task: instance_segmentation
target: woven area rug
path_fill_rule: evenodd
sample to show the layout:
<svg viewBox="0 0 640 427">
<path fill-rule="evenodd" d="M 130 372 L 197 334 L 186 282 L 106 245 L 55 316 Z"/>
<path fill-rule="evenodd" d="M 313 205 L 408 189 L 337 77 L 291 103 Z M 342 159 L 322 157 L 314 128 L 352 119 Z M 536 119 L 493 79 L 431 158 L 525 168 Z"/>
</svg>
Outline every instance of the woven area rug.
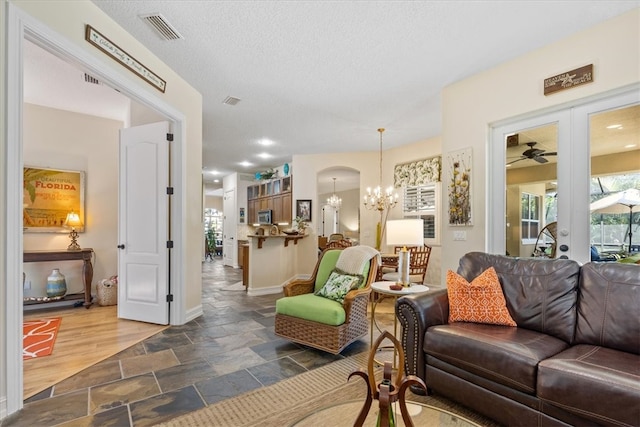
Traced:
<svg viewBox="0 0 640 427">
<path fill-rule="evenodd" d="M 234 427 L 257 426 L 274 427 L 289 426 L 313 412 L 328 405 L 355 399 L 364 399 L 366 395 L 366 385 L 362 379 L 355 377 L 347 382 L 348 375 L 355 370 L 366 370 L 367 353 L 362 354 L 343 359 L 262 388 L 217 403 L 158 425 L 164 427 Z M 441 397 L 433 396 L 426 397 L 408 393 L 408 400 L 422 403 L 446 410 L 481 426 L 498 427 L 496 423 L 462 406 Z M 434 426 L 454 426 L 459 424 L 444 424 L 434 420 Z M 373 401 L 371 412 L 377 409 L 377 402 Z M 327 419 L 323 426 L 333 425 Z"/>
<path fill-rule="evenodd" d="M 23 322 L 23 360 L 47 356 L 52 353 L 55 342 L 61 322 L 61 317 L 47 319 L 27 321 Z"/>
</svg>

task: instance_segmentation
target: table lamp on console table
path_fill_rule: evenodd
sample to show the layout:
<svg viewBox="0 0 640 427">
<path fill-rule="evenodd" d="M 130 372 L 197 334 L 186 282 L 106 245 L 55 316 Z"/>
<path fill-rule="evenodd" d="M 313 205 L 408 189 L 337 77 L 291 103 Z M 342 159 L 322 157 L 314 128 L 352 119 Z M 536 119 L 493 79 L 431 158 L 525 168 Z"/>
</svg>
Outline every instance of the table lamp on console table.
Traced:
<svg viewBox="0 0 640 427">
<path fill-rule="evenodd" d="M 386 225 L 387 229 L 387 237 L 386 242 L 388 246 L 403 246 L 401 250 L 398 254 L 398 266 L 399 282 L 404 286 L 410 286 L 410 253 L 407 249 L 407 246 L 424 246 L 423 229 L 424 227 L 422 219 L 403 219 L 401 220 L 389 220 Z"/>
<path fill-rule="evenodd" d="M 71 228 L 69 235 L 71 242 L 67 249 L 68 250 L 80 250 L 81 248 L 77 242 L 78 234 L 75 228 L 81 227 L 82 223 L 80 219 L 79 214 L 71 210 L 67 215 L 66 219 L 64 223 L 64 227 Z"/>
</svg>

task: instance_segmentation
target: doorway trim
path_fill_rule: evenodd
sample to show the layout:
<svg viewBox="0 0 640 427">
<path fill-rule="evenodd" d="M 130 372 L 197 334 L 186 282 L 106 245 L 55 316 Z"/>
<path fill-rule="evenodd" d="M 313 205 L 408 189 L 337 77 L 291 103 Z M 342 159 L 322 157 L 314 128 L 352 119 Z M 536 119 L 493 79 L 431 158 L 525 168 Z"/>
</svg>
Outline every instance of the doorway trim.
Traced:
<svg viewBox="0 0 640 427">
<path fill-rule="evenodd" d="M 23 312 L 22 304 L 15 304 L 23 299 L 23 289 L 19 286 L 9 286 L 10 283 L 21 283 L 23 243 L 22 238 L 22 175 L 23 159 L 22 155 L 23 55 L 23 40 L 28 39 L 57 56 L 98 77 L 104 84 L 117 89 L 125 95 L 165 116 L 171 123 L 174 135 L 171 151 L 170 167 L 173 187 L 177 190 L 171 203 L 170 220 L 172 239 L 175 243 L 169 267 L 171 283 L 175 284 L 172 290 L 174 301 L 170 306 L 171 324 L 181 324 L 186 321 L 185 296 L 183 269 L 186 253 L 185 227 L 183 223 L 183 212 L 186 206 L 186 185 L 184 177 L 186 170 L 186 156 L 184 142 L 186 138 L 186 118 L 183 113 L 148 91 L 139 83 L 127 79 L 111 64 L 105 64 L 75 44 L 12 4 L 7 2 L 7 50 L 6 54 L 7 82 L 7 168 L 6 183 L 7 187 L 6 274 L 5 326 L 6 352 L 3 360 L 5 365 L 0 371 L 6 373 L 6 415 L 14 413 L 23 407 L 23 382 L 22 337 Z M 0 416 L 4 412 L 0 403 Z"/>
</svg>

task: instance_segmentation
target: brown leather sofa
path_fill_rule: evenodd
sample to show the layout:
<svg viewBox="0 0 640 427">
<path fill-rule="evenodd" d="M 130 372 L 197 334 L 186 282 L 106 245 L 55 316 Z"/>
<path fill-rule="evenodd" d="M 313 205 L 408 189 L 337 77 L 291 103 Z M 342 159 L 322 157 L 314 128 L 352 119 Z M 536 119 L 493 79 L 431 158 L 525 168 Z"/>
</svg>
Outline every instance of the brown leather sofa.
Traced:
<svg viewBox="0 0 640 427">
<path fill-rule="evenodd" d="M 396 313 L 403 327 L 401 340 L 404 347 L 406 372 L 423 378 L 430 392 L 443 395 L 503 424 L 517 426 L 595 425 L 640 426 L 640 266 L 615 263 L 588 263 L 582 266 L 571 260 L 518 259 L 477 252 L 466 254 L 459 262 L 458 273 L 470 281 L 490 266 L 494 267 L 499 277 L 509 312 L 519 326 L 513 327 L 460 322 L 448 324 L 449 307 L 446 289 L 399 298 L 396 304 Z"/>
</svg>

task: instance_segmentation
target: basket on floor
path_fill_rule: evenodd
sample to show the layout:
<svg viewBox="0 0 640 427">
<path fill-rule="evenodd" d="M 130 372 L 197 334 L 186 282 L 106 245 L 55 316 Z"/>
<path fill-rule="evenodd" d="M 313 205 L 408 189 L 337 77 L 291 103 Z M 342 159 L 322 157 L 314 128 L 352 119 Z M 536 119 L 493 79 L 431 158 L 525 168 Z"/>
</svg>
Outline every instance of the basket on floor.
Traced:
<svg viewBox="0 0 640 427">
<path fill-rule="evenodd" d="M 117 305 L 117 280 L 111 279 L 103 279 L 96 284 L 97 294 L 97 301 L 98 305 L 103 306 L 108 306 Z"/>
</svg>

